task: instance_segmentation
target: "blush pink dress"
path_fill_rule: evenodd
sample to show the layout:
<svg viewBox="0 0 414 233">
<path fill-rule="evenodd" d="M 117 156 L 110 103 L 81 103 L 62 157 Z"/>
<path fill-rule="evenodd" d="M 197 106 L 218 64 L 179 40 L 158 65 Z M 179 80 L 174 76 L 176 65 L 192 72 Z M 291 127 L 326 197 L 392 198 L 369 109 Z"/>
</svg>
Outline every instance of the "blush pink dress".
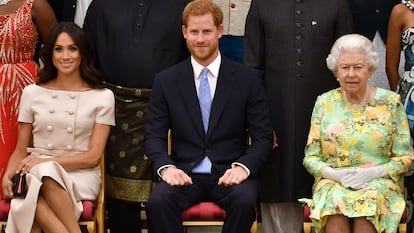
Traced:
<svg viewBox="0 0 414 233">
<path fill-rule="evenodd" d="M 33 156 L 44 157 L 61 157 L 75 155 L 89 150 L 90 140 L 95 123 L 110 125 L 115 125 L 115 101 L 113 93 L 108 89 L 96 89 L 80 92 L 52 90 L 34 84 L 26 87 L 22 93 L 18 121 L 33 124 L 33 147 L 28 150 Z M 59 164 L 55 162 L 44 162 L 34 166 L 26 176 L 28 191 L 25 198 L 16 198 L 12 199 L 5 233 L 40 233 L 40 228 L 34 221 L 35 212 L 43 177 L 47 176 L 53 179 L 69 193 L 75 210 L 73 214 L 77 219 L 83 211 L 81 200 L 96 200 L 101 187 L 100 166 L 67 171 Z"/>
</svg>

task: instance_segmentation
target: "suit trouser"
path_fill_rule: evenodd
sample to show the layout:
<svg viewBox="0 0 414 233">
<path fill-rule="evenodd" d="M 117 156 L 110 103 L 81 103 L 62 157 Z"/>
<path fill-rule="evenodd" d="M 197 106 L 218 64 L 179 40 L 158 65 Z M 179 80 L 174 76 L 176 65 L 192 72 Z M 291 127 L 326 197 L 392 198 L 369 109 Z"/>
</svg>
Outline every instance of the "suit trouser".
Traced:
<svg viewBox="0 0 414 233">
<path fill-rule="evenodd" d="M 262 233 L 298 233 L 302 232 L 303 218 L 303 208 L 300 203 L 287 202 L 285 203 L 261 203 L 262 227 Z"/>
<path fill-rule="evenodd" d="M 110 233 L 140 233 L 142 225 L 139 217 L 140 215 L 141 207 L 140 203 L 129 202 L 109 197 L 107 197 L 107 208 L 109 211 L 109 217 L 108 222 L 110 226 Z"/>
<path fill-rule="evenodd" d="M 227 187 L 217 185 L 218 179 L 218 175 L 188 174 L 192 177 L 193 184 L 188 186 L 178 187 L 170 186 L 162 181 L 152 191 L 147 207 L 147 211 L 149 219 L 149 226 L 153 233 L 184 233 L 182 225 L 181 212 L 185 209 L 201 201 L 213 201 L 226 210 L 226 219 L 223 228 L 223 233 L 249 233 L 251 225 L 255 218 L 256 212 L 258 193 L 257 179 L 250 178 L 238 185 Z"/>
</svg>

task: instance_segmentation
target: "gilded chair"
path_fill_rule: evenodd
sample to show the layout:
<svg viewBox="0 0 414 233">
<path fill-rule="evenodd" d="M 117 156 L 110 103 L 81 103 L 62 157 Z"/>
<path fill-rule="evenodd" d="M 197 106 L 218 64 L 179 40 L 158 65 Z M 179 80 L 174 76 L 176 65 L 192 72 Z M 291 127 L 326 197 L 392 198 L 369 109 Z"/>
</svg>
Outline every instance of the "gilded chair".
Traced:
<svg viewBox="0 0 414 233">
<path fill-rule="evenodd" d="M 304 205 L 303 227 L 304 233 L 311 233 L 311 232 L 313 225 L 310 216 L 311 212 L 309 207 L 308 205 Z M 401 233 L 406 233 L 407 231 L 407 214 L 405 210 L 404 212 L 400 222 L 398 232 Z"/>
<path fill-rule="evenodd" d="M 93 201 L 86 200 L 82 201 L 83 207 L 83 211 L 80 218 L 79 222 L 80 228 L 86 227 L 88 233 L 105 233 L 105 204 L 104 206 L 105 200 L 105 174 L 104 157 L 103 155 L 100 164 L 102 180 L 102 184 L 100 193 L 97 200 Z M 6 227 L 7 219 L 10 207 L 10 200 L 0 199 L 0 222 L 1 232 L 4 232 Z"/>
</svg>

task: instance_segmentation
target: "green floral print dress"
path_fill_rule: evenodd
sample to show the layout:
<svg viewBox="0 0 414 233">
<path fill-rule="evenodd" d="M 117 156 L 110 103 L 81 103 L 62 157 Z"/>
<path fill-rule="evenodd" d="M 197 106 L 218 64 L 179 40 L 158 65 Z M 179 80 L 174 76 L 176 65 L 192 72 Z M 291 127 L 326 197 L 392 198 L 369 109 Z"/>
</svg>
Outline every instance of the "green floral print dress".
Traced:
<svg viewBox="0 0 414 233">
<path fill-rule="evenodd" d="M 303 163 L 307 170 L 315 177 L 312 199 L 300 199 L 300 201 L 308 204 L 311 209 L 311 217 L 317 233 L 322 231 L 329 215 L 342 214 L 350 218 L 365 216 L 374 226 L 378 232 L 396 232 L 405 206 L 403 181 L 405 172 L 409 169 L 412 159 L 412 147 L 410 143 L 410 135 L 405 111 L 398 94 L 378 87 L 374 98 L 363 108 L 356 111 L 351 109 L 349 105 L 344 101 L 339 88 L 330 91 L 319 96 L 315 104 L 311 120 L 311 126 L 306 147 Z M 369 167 L 383 165 L 388 173 L 388 177 L 374 179 L 368 182 L 368 186 L 359 190 L 344 187 L 339 182 L 321 177 L 322 169 L 327 166 L 335 168 L 358 168 Z"/>
</svg>

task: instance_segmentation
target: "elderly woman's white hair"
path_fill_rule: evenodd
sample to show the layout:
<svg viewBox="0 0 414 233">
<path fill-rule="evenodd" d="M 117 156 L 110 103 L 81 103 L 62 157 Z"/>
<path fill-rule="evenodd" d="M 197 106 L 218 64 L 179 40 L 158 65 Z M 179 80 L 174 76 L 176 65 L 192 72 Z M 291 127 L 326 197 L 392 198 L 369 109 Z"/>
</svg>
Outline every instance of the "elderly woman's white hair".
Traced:
<svg viewBox="0 0 414 233">
<path fill-rule="evenodd" d="M 376 70 L 378 66 L 379 60 L 379 56 L 372 43 L 369 39 L 364 36 L 357 34 L 348 34 L 340 37 L 336 41 L 332 47 L 330 53 L 326 59 L 327 66 L 335 75 L 337 70 L 338 60 L 340 56 L 343 52 L 363 52 L 366 56 L 366 61 L 369 65 L 372 72 Z"/>
</svg>

